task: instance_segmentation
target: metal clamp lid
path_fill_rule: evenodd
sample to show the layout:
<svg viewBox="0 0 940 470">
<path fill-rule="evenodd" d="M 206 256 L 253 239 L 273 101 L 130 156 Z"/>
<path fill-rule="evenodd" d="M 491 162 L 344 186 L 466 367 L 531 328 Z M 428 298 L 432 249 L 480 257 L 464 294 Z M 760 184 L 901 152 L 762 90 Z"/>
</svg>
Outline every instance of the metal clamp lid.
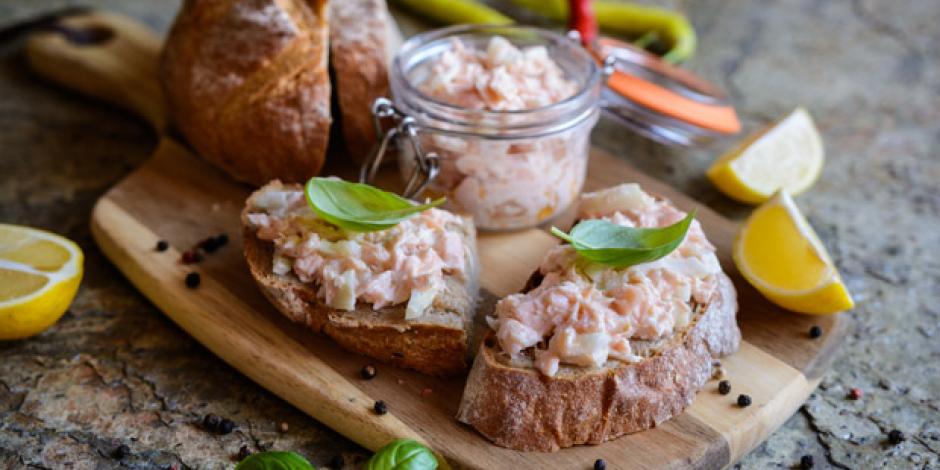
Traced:
<svg viewBox="0 0 940 470">
<path fill-rule="evenodd" d="M 395 107 L 391 100 L 381 96 L 375 100 L 372 107 L 373 123 L 378 143 L 374 147 L 360 169 L 359 183 L 370 183 L 374 178 L 390 146 L 396 144 L 396 137 L 403 136 L 407 138 L 413 150 L 416 164 L 413 169 L 402 192 L 402 197 L 413 198 L 420 196 L 430 183 L 437 175 L 439 171 L 439 156 L 434 152 L 424 152 L 420 144 L 417 134 L 420 128 L 414 118 L 403 113 Z M 383 121 L 390 121 L 389 129 L 385 130 Z"/>
</svg>

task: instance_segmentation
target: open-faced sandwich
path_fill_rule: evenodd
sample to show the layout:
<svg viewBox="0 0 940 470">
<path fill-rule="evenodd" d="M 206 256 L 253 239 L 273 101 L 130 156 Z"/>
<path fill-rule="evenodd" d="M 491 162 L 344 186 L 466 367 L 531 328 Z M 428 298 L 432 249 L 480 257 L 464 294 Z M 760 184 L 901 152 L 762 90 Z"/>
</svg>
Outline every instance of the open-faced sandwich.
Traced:
<svg viewBox="0 0 940 470">
<path fill-rule="evenodd" d="M 741 337 L 736 322 L 736 293 L 697 221 L 669 203 L 646 194 L 636 184 L 626 184 L 581 196 L 578 223 L 569 234 L 555 233 L 568 241 L 550 250 L 523 292 L 501 299 L 488 321 L 490 328 L 472 367 L 457 416 L 498 445 L 520 450 L 552 451 L 577 444 L 596 444 L 629 433 L 650 428 L 681 413 L 711 376 L 713 359 L 736 351 Z"/>
<path fill-rule="evenodd" d="M 451 375 L 466 370 L 469 332 L 472 326 L 477 288 L 477 275 L 474 226 L 471 219 L 426 205 L 420 206 L 369 186 L 315 177 L 305 187 L 273 181 L 250 195 L 242 214 L 245 255 L 252 274 L 266 296 L 288 318 L 329 336 L 347 349 L 396 365 L 435 375 Z"/>
</svg>

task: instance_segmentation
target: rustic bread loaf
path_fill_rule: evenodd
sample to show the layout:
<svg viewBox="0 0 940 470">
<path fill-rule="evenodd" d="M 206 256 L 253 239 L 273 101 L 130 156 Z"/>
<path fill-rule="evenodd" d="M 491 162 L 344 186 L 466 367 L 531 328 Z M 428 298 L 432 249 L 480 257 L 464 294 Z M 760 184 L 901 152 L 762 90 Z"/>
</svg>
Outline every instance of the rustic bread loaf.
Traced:
<svg viewBox="0 0 940 470">
<path fill-rule="evenodd" d="M 375 132 L 373 127 L 371 109 L 373 101 L 379 97 L 390 96 L 388 72 L 392 59 L 402 40 L 400 31 L 388 11 L 385 0 L 344 0 L 331 2 L 331 63 L 334 71 L 336 92 L 342 121 L 341 126 L 349 156 L 356 162 L 363 162 L 375 141 Z"/>
<path fill-rule="evenodd" d="M 741 335 L 735 320 L 737 307 L 735 291 L 728 276 L 720 274 L 716 295 L 706 304 L 695 306 L 693 318 L 687 327 L 660 341 L 650 342 L 633 341 L 633 347 L 644 359 L 636 364 L 610 360 L 602 368 L 594 369 L 563 365 L 555 377 L 546 377 L 534 368 L 530 359 L 513 361 L 502 351 L 490 332 L 482 344 L 469 375 L 457 415 L 458 420 L 470 425 L 498 445 L 522 451 L 552 451 L 578 444 L 598 444 L 622 435 L 651 428 L 679 414 L 691 404 L 695 395 L 711 376 L 713 359 L 737 351 Z"/>
<path fill-rule="evenodd" d="M 317 296 L 317 286 L 302 282 L 291 273 L 280 275 L 273 273 L 273 244 L 259 239 L 247 221 L 248 207 L 242 212 L 244 254 L 251 273 L 264 294 L 280 312 L 293 321 L 305 325 L 313 331 L 327 335 L 346 349 L 401 367 L 410 368 L 430 375 L 449 376 L 465 372 L 469 363 L 468 345 L 473 327 L 478 286 L 475 229 L 470 217 L 461 217 L 462 223 L 447 227 L 458 233 L 466 245 L 475 251 L 468 258 L 466 281 L 451 275 L 445 275 L 445 290 L 435 298 L 432 305 L 422 316 L 409 320 L 404 320 L 406 305 L 402 304 L 375 310 L 370 305 L 359 302 L 353 311 L 336 310 L 324 304 Z M 258 191 L 274 185 L 279 189 L 302 189 L 299 185 L 281 186 L 278 181 Z"/>
<path fill-rule="evenodd" d="M 186 0 L 167 38 L 161 61 L 160 71 L 173 122 L 198 153 L 239 180 L 258 185 L 277 178 L 291 182 L 303 181 L 318 173 L 324 161 L 330 126 L 330 84 L 328 74 L 328 8 L 326 0 Z"/>
</svg>

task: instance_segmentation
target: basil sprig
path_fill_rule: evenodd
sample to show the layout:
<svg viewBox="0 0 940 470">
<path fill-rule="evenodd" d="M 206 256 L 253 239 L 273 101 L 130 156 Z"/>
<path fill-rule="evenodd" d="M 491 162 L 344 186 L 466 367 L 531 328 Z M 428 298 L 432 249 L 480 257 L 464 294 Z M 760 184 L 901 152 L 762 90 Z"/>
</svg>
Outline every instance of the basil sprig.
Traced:
<svg viewBox="0 0 940 470">
<path fill-rule="evenodd" d="M 621 226 L 602 219 L 593 219 L 580 222 L 567 234 L 554 227 L 550 228 L 552 234 L 570 243 L 580 256 L 589 261 L 616 268 L 623 268 L 660 259 L 673 251 L 682 243 L 694 217 L 695 210 L 680 221 L 670 226 L 658 228 L 637 228 Z"/>
<path fill-rule="evenodd" d="M 433 470 L 437 468 L 438 463 L 432 452 L 426 447 L 413 440 L 407 439 L 400 439 L 392 442 L 378 451 L 365 465 L 364 470 Z"/>
<path fill-rule="evenodd" d="M 354 183 L 331 178 L 313 177 L 306 183 L 305 190 L 307 202 L 319 217 L 345 230 L 355 232 L 371 232 L 390 228 L 414 215 L 428 209 L 445 203 L 444 197 L 426 204 L 418 205 L 409 200 L 366 184 Z"/>
<path fill-rule="evenodd" d="M 237 464 L 234 470 L 316 470 L 303 456 L 293 452 L 272 451 L 258 453 L 252 454 Z"/>
</svg>

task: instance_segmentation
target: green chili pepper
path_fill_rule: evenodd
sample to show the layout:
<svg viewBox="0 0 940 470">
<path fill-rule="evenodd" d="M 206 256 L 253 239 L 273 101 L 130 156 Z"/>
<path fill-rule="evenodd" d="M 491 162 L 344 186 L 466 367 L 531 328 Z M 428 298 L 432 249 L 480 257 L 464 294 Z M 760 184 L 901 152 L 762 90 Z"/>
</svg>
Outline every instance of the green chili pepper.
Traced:
<svg viewBox="0 0 940 470">
<path fill-rule="evenodd" d="M 478 24 L 493 24 L 506 25 L 514 23 L 512 19 L 481 3 L 473 0 L 396 0 L 396 3 L 422 16 L 443 24 L 471 23 Z"/>
<path fill-rule="evenodd" d="M 696 35 L 693 28 L 685 17 L 679 13 L 656 7 L 626 3 L 603 1 L 595 1 L 594 6 L 600 26 L 605 29 L 614 32 L 632 36 L 640 36 L 651 31 L 656 32 L 661 39 L 667 43 L 669 50 L 662 58 L 668 62 L 675 63 L 684 61 L 691 57 L 696 47 Z"/>
<path fill-rule="evenodd" d="M 696 45 L 696 33 L 686 18 L 679 13 L 662 8 L 623 2 L 599 0 L 593 2 L 594 11 L 599 26 L 604 30 L 639 38 L 640 46 L 648 45 L 651 32 L 656 38 L 665 42 L 669 50 L 663 57 L 667 62 L 676 63 L 689 59 L 693 55 Z M 565 21 L 568 15 L 568 2 L 564 0 L 511 0 L 514 4 L 534 11 L 553 21 Z"/>
</svg>

